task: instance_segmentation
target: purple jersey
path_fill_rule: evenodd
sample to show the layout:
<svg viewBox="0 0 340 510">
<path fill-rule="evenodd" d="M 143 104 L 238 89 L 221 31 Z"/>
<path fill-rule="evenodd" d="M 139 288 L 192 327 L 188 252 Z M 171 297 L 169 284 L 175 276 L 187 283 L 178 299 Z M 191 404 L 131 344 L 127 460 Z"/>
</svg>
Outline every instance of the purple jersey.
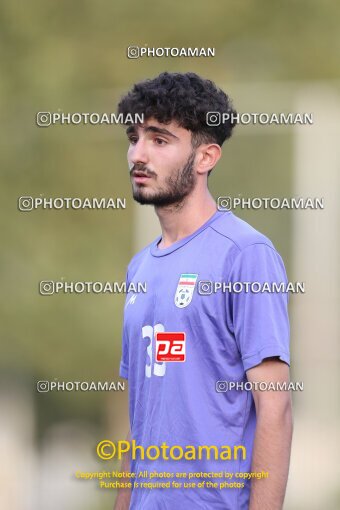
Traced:
<svg viewBox="0 0 340 510">
<path fill-rule="evenodd" d="M 132 461 L 132 470 L 138 474 L 144 470 L 175 473 L 179 472 L 234 473 L 250 471 L 256 419 L 255 408 L 251 391 L 237 390 L 224 391 L 217 381 L 247 382 L 246 371 L 262 362 L 264 358 L 276 356 L 289 365 L 289 323 L 287 310 L 288 296 L 287 292 L 240 292 L 213 288 L 214 282 L 225 283 L 231 282 L 288 283 L 283 262 L 270 240 L 230 212 L 217 211 L 208 221 L 192 234 L 164 249 L 158 249 L 160 237 L 133 257 L 128 267 L 127 283 L 147 282 L 147 293 L 127 294 L 124 317 L 122 357 L 119 374 L 129 380 L 129 409 L 132 438 L 146 449 L 150 445 L 188 446 L 202 446 L 243 445 L 246 449 L 246 459 L 226 460 L 204 457 L 200 460 L 137 459 Z M 151 488 L 133 488 L 130 508 L 134 510 L 186 510 L 190 508 L 226 510 L 246 510 L 249 504 L 250 481 L 232 479 L 244 483 L 244 488 Z M 185 361 L 160 361 L 155 351 L 159 332 L 185 332 Z M 231 482 L 225 478 L 193 478 L 196 484 L 203 481 Z M 154 478 L 150 481 L 167 482 L 168 479 Z"/>
</svg>

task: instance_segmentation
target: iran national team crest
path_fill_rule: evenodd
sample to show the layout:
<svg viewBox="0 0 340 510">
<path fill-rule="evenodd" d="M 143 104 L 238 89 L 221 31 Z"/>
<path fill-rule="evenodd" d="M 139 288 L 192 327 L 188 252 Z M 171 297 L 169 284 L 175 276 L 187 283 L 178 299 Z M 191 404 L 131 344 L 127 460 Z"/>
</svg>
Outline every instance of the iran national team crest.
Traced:
<svg viewBox="0 0 340 510">
<path fill-rule="evenodd" d="M 181 274 L 177 287 L 174 301 L 176 306 L 179 308 L 183 308 L 189 305 L 192 299 L 195 287 L 196 282 L 199 274 Z"/>
</svg>

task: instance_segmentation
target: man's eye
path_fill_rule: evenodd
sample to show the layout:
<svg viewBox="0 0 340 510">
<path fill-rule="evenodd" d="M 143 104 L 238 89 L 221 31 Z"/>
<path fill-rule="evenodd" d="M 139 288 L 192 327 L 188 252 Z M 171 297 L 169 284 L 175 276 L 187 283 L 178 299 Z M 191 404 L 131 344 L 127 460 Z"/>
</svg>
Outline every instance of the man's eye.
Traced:
<svg viewBox="0 0 340 510">
<path fill-rule="evenodd" d="M 155 138 L 155 140 L 156 144 L 161 145 L 163 145 L 167 143 L 166 141 L 160 138 Z"/>
<path fill-rule="evenodd" d="M 133 145 L 137 142 L 137 137 L 128 137 L 129 143 Z"/>
</svg>

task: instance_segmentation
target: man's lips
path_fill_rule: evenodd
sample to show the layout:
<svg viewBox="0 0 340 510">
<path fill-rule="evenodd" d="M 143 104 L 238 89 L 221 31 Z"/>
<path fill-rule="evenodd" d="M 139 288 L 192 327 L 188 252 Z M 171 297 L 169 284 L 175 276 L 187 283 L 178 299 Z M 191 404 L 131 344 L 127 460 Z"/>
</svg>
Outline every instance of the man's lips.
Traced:
<svg viewBox="0 0 340 510">
<path fill-rule="evenodd" d="M 150 176 L 146 175 L 145 173 L 138 171 L 134 171 L 132 174 L 132 176 L 135 182 L 138 183 L 142 183 L 146 181 L 148 179 L 150 179 Z"/>
<path fill-rule="evenodd" d="M 132 174 L 133 177 L 148 177 L 148 175 L 143 172 L 139 171 L 134 171 Z"/>
</svg>

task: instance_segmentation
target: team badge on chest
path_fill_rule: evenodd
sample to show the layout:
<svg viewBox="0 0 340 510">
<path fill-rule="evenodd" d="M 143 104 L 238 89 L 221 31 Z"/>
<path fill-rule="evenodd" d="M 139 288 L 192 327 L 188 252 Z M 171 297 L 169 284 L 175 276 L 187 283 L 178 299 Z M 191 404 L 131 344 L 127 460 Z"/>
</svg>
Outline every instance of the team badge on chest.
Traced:
<svg viewBox="0 0 340 510">
<path fill-rule="evenodd" d="M 174 301 L 176 306 L 179 308 L 183 308 L 189 305 L 192 299 L 197 279 L 199 274 L 181 274 L 177 287 Z"/>
</svg>

